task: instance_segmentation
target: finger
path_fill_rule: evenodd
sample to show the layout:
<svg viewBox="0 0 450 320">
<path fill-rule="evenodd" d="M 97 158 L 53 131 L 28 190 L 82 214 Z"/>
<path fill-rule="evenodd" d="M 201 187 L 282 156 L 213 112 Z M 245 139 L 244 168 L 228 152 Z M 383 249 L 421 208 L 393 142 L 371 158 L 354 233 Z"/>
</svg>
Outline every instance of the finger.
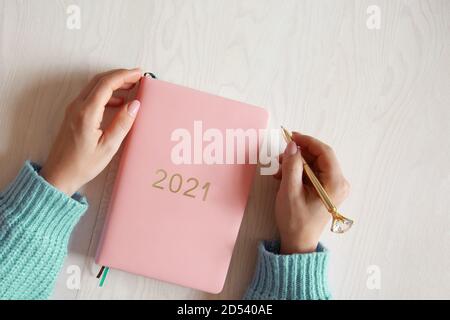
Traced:
<svg viewBox="0 0 450 320">
<path fill-rule="evenodd" d="M 302 188 L 302 184 L 303 166 L 300 152 L 295 142 L 290 142 L 287 146 L 283 156 L 282 167 L 282 177 L 281 184 L 280 188 L 285 188 L 289 194 L 296 196 L 299 194 Z"/>
<path fill-rule="evenodd" d="M 308 164 L 313 164 L 316 160 L 317 157 L 313 156 L 306 148 L 301 148 L 300 146 L 298 147 L 302 150 L 301 151 L 302 156 Z"/>
<path fill-rule="evenodd" d="M 312 168 L 325 188 L 331 195 L 338 205 L 348 194 L 349 188 L 349 184 L 343 175 L 340 166 L 333 150 L 327 145 L 315 138 L 297 133 L 293 134 L 293 140 L 300 145 L 305 155 L 305 149 L 313 157 L 315 157 Z"/>
<path fill-rule="evenodd" d="M 115 116 L 108 128 L 106 128 L 101 138 L 100 144 L 102 148 L 106 148 L 110 152 L 115 153 L 119 149 L 120 145 L 130 130 L 133 124 L 138 111 L 140 107 L 140 102 L 137 100 L 133 100 L 133 101 L 124 105 L 121 109 Z"/>
<path fill-rule="evenodd" d="M 281 167 L 283 160 L 283 154 L 280 154 L 278 157 L 279 167 L 277 171 L 273 176 L 275 179 L 280 180 L 281 180 L 282 176 L 282 172 Z"/>
<path fill-rule="evenodd" d="M 279 169 L 276 174 L 273 175 L 273 177 L 277 180 L 281 180 L 282 178 L 282 173 L 281 169 Z"/>
<path fill-rule="evenodd" d="M 302 150 L 305 160 L 310 163 L 313 162 L 316 169 L 321 173 L 328 175 L 333 175 L 340 174 L 341 170 L 338 161 L 332 148 L 319 140 L 307 135 L 304 135 L 297 132 L 294 132 L 292 136 L 293 140 L 299 145 Z"/>
<path fill-rule="evenodd" d="M 121 97 L 112 96 L 108 102 L 107 105 L 108 106 L 114 107 L 121 106 L 124 104 L 124 99 L 125 98 Z"/>
<path fill-rule="evenodd" d="M 282 152 L 280 155 L 279 153 L 278 160 L 279 164 L 282 164 L 284 155 Z"/>
<path fill-rule="evenodd" d="M 98 83 L 99 79 L 120 69 L 115 69 L 113 70 L 112 70 L 100 73 L 95 75 L 89 82 L 87 86 L 83 88 L 84 89 L 80 92 L 79 97 L 83 100 L 85 100 L 97 83 Z"/>
<path fill-rule="evenodd" d="M 106 72 L 100 73 L 96 75 L 91 79 L 86 87 L 80 92 L 79 97 L 83 101 L 87 98 L 99 81 L 101 79 L 108 76 L 113 73 L 122 70 L 120 69 L 115 69 Z M 125 83 L 120 89 L 128 90 L 133 88 L 135 84 L 136 83 Z"/>
<path fill-rule="evenodd" d="M 112 96 L 115 90 L 117 90 L 125 86 L 129 86 L 133 84 L 138 82 L 141 77 L 141 73 L 139 69 L 135 69 L 131 70 L 122 69 L 120 70 L 115 70 L 114 72 L 107 74 L 100 78 L 86 99 L 86 111 L 94 113 L 94 118 L 97 118 L 103 114 L 104 108 Z"/>
</svg>

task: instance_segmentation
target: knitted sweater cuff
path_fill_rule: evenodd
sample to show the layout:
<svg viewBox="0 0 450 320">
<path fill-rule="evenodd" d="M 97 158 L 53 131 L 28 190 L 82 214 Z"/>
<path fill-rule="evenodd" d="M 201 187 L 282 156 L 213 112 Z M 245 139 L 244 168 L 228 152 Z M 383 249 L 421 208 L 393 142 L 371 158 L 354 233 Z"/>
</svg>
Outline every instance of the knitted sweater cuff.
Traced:
<svg viewBox="0 0 450 320">
<path fill-rule="evenodd" d="M 38 174 L 40 167 L 33 163 L 27 161 L 15 179 L 4 191 L 0 192 L 0 298 L 44 298 L 50 295 L 53 284 L 60 269 L 67 251 L 67 246 L 72 230 L 88 206 L 86 199 L 78 194 L 70 197 L 55 188 Z"/>
<path fill-rule="evenodd" d="M 66 237 L 70 236 L 70 232 L 86 210 L 88 206 L 86 198 L 77 193 L 70 197 L 54 187 L 46 181 L 43 177 L 39 175 L 40 166 L 27 160 L 20 172 L 9 186 L 0 194 L 0 202 L 2 206 L 2 214 L 0 221 L 10 226 L 14 226 L 18 224 L 22 227 L 42 229 L 48 235 L 62 236 Z M 59 232 L 52 232 L 55 228 Z"/>
<path fill-rule="evenodd" d="M 323 300 L 330 299 L 331 295 L 328 286 L 327 276 L 328 256 L 326 248 L 319 244 L 315 252 L 311 253 L 285 255 L 279 254 L 280 246 L 279 241 L 264 241 L 260 243 L 258 251 L 258 261 L 254 277 L 244 297 L 246 299 L 276 299 L 299 300 Z"/>
</svg>

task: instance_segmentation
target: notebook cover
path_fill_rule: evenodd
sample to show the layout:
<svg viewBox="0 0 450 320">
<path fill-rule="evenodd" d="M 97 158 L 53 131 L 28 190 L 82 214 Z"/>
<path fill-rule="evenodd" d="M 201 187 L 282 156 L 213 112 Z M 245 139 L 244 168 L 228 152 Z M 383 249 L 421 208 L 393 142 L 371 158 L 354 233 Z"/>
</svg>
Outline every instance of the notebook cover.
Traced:
<svg viewBox="0 0 450 320">
<path fill-rule="evenodd" d="M 147 77 L 142 77 L 137 96 L 142 105 L 125 145 L 96 257 L 96 263 L 102 265 L 212 293 L 219 293 L 223 288 L 233 250 L 256 169 L 256 164 L 174 164 L 171 158 L 171 150 L 178 142 L 171 140 L 171 133 L 178 128 L 186 128 L 193 134 L 194 121 L 202 121 L 203 132 L 209 128 L 221 129 L 225 140 L 225 129 L 263 129 L 267 127 L 268 115 L 264 109 Z M 163 181 L 159 182 L 164 176 L 165 171 L 167 176 Z"/>
</svg>

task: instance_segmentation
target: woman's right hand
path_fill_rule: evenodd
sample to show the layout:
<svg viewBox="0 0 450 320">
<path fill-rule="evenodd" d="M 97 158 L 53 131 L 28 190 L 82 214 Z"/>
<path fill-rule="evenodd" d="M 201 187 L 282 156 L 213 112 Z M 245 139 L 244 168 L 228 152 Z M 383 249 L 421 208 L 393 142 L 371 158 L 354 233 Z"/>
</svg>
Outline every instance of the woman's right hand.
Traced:
<svg viewBox="0 0 450 320">
<path fill-rule="evenodd" d="M 303 177 L 303 169 L 302 156 L 313 170 L 323 186 L 334 202 L 336 206 L 340 205 L 348 195 L 350 187 L 348 182 L 343 175 L 337 159 L 332 148 L 313 137 L 294 132 L 292 136 L 293 141 L 288 144 L 281 160 L 281 169 L 277 177 L 282 179 L 276 200 L 275 214 L 281 242 L 280 254 L 286 254 L 314 252 L 318 245 L 320 237 L 325 227 L 329 223 L 331 216 L 320 199 L 316 191 L 307 177 Z"/>
</svg>

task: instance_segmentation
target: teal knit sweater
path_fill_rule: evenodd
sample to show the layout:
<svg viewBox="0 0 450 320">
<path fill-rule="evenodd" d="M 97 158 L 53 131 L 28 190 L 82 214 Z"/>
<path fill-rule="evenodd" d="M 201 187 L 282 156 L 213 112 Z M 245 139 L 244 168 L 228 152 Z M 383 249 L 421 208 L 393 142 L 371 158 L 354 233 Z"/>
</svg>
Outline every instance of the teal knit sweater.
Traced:
<svg viewBox="0 0 450 320">
<path fill-rule="evenodd" d="M 40 167 L 27 161 L 17 177 L 0 195 L 0 299 L 45 299 L 50 296 L 56 280 L 64 261 L 71 232 L 88 206 L 86 199 L 78 194 L 69 197 L 46 182 L 39 174 Z M 319 244 L 316 252 L 307 254 L 280 255 L 278 241 L 266 241 L 259 244 L 257 265 L 253 279 L 244 297 L 248 299 L 329 299 L 330 295 L 327 284 L 326 273 L 328 254 L 325 248 Z"/>
</svg>

